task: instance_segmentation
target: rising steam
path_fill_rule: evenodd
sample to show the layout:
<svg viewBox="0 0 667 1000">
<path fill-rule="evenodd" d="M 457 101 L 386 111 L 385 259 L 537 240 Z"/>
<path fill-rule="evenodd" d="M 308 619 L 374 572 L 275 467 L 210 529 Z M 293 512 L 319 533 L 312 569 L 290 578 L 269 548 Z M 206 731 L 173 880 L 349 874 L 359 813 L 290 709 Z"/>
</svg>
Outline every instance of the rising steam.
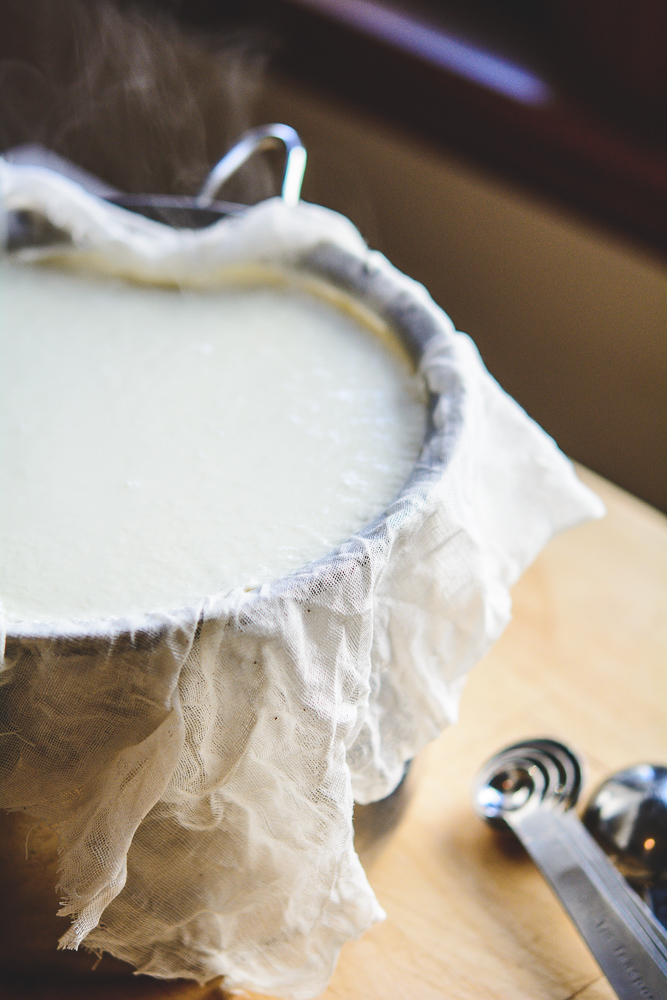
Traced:
<svg viewBox="0 0 667 1000">
<path fill-rule="evenodd" d="M 24 143 L 39 143 L 79 164 L 120 189 L 130 192 L 195 193 L 211 166 L 254 120 L 251 111 L 260 86 L 265 58 L 261 40 L 238 34 L 203 38 L 189 35 L 168 14 L 125 7 L 101 0 L 0 0 L 3 37 L 0 46 L 0 150 Z M 233 196 L 248 203 L 268 194 L 271 186 L 259 163 L 240 178 Z"/>
</svg>

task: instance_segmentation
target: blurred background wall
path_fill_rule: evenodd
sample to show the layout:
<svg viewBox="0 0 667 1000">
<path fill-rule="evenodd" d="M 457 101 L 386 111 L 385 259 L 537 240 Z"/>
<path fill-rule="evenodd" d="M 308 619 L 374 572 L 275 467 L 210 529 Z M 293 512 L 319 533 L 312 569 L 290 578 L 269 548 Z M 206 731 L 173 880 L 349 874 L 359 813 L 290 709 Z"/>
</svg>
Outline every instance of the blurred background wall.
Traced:
<svg viewBox="0 0 667 1000">
<path fill-rule="evenodd" d="M 112 4 L 102 0 L 0 0 L 4 31 L 0 44 L 0 142 L 3 149 L 29 141 L 42 142 L 126 191 L 195 192 L 210 167 L 247 126 L 278 119 L 297 127 L 310 153 L 304 197 L 342 211 L 357 224 L 368 241 L 426 287 L 459 327 L 474 336 L 489 369 L 570 455 L 661 509 L 667 509 L 667 156 L 658 122 L 665 110 L 662 3 L 636 4 L 630 21 L 622 22 L 624 4 L 614 2 L 619 29 L 587 59 L 584 40 L 595 36 L 594 3 L 584 24 L 573 5 L 506 3 L 504 20 L 496 17 L 503 4 L 393 4 L 364 0 L 276 0 L 272 3 Z M 267 195 L 275 181 L 264 167 L 238 177 L 233 196 L 250 201 Z M 493 73 L 500 64 L 520 72 L 509 80 L 536 80 L 529 101 L 495 87 Z M 623 25 L 640 57 L 622 59 Z M 470 77 L 469 65 L 487 67 L 489 79 Z"/>
</svg>

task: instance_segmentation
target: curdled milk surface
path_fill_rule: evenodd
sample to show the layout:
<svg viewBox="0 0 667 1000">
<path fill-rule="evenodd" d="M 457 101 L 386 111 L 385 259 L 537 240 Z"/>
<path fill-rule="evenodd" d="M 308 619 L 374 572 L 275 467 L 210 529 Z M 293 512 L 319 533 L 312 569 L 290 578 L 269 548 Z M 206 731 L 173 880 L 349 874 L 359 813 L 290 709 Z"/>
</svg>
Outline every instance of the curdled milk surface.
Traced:
<svg viewBox="0 0 667 1000">
<path fill-rule="evenodd" d="M 407 479 L 420 449 L 425 427 L 423 388 L 394 335 L 286 281 L 202 291 L 149 287 L 57 268 L 4 262 L 0 267 L 0 600 L 8 617 L 36 620 L 85 619 L 183 607 L 210 594 L 269 581 L 326 554 L 381 512 Z"/>
</svg>

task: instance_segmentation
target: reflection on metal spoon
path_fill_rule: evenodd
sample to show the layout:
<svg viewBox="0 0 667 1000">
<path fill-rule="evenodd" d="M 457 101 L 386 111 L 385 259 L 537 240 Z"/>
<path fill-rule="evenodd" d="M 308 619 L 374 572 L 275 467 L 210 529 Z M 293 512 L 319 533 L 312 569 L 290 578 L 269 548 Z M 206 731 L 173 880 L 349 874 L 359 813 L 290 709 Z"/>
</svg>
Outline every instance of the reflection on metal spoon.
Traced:
<svg viewBox="0 0 667 1000">
<path fill-rule="evenodd" d="M 648 764 L 639 764 L 616 773 L 600 785 L 594 793 L 584 814 L 584 823 L 632 886 L 641 894 L 663 925 L 667 927 L 667 767 Z"/>
<path fill-rule="evenodd" d="M 621 1000 L 658 1000 L 667 996 L 667 935 L 648 908 L 627 884 L 570 809 L 576 802 L 582 783 L 582 764 L 574 751 L 555 740 L 537 739 L 515 744 L 502 750 L 484 765 L 475 782 L 473 798 L 476 812 L 492 824 L 509 827 L 519 838 L 567 910 Z"/>
</svg>

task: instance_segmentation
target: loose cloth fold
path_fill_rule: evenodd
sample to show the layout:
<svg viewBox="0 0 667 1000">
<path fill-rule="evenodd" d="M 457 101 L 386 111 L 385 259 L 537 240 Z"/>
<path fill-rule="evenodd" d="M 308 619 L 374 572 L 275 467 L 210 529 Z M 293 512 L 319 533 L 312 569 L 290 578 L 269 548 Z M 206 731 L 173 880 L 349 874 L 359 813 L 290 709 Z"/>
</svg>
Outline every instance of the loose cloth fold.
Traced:
<svg viewBox="0 0 667 1000">
<path fill-rule="evenodd" d="M 25 811 L 56 827 L 60 838 L 62 911 L 73 918 L 61 944 L 108 951 L 144 972 L 162 978 L 226 976 L 226 984 L 304 1000 L 324 990 L 342 944 L 383 916 L 353 848 L 352 805 L 382 799 L 398 785 L 406 762 L 455 719 L 465 674 L 499 636 L 510 617 L 510 586 L 555 533 L 603 512 L 600 502 L 577 480 L 570 462 L 485 371 L 475 347 L 417 285 L 368 248 L 349 221 L 320 207 L 271 200 L 202 231 L 176 231 L 104 202 L 49 170 L 0 164 L 0 188 L 4 209 L 35 211 L 72 236 L 71 246 L 43 251 L 71 266 L 89 267 L 138 280 L 204 287 L 229 279 L 230 269 L 264 265 L 326 276 L 390 318 L 412 342 L 433 404 L 429 434 L 412 477 L 398 497 L 374 522 L 324 559 L 252 591 L 213 595 L 196 608 L 132 619 L 50 626 L 7 620 L 5 657 L 0 676 L 0 808 Z"/>
</svg>

